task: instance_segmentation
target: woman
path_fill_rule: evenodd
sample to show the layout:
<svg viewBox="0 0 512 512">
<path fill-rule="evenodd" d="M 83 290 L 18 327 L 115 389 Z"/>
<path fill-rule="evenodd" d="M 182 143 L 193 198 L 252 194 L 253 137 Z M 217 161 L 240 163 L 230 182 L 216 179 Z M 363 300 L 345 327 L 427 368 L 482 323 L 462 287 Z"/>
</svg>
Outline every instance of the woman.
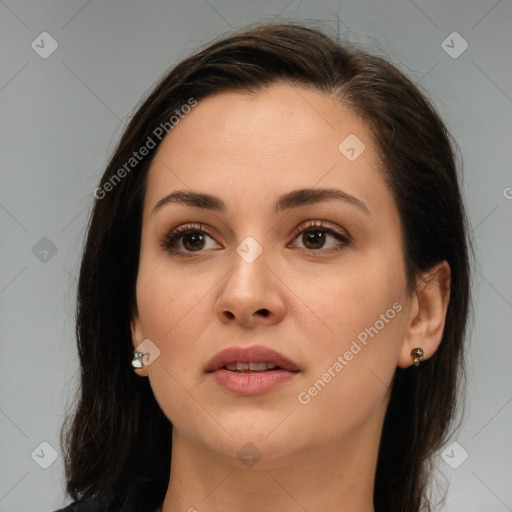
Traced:
<svg viewBox="0 0 512 512">
<path fill-rule="evenodd" d="M 67 493 L 77 502 L 61 510 L 157 511 L 308 510 L 368 512 L 430 510 L 429 487 L 433 454 L 447 441 L 456 409 L 458 384 L 464 376 L 463 346 L 469 308 L 469 242 L 451 138 L 431 103 L 392 65 L 352 44 L 341 43 L 313 29 L 294 24 L 262 24 L 215 42 L 177 65 L 156 87 L 131 120 L 97 189 L 79 278 L 77 324 L 81 385 L 77 408 L 64 425 L 61 441 L 66 458 Z"/>
</svg>

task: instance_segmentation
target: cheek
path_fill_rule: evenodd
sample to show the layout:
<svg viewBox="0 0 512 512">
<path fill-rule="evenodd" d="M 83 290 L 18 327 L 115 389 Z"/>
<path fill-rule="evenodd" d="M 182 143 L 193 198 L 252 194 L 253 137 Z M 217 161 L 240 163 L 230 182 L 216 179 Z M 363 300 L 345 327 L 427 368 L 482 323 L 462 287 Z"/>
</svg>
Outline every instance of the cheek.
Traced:
<svg viewBox="0 0 512 512">
<path fill-rule="evenodd" d="M 323 331 L 326 335 L 318 338 L 309 348 L 309 358 L 312 364 L 302 391 L 304 400 L 299 403 L 307 402 L 313 415 L 313 410 L 331 409 L 336 425 L 346 421 L 346 414 L 350 409 L 352 418 L 357 424 L 358 418 L 362 421 L 378 406 L 391 382 L 396 369 L 398 356 L 404 333 L 405 317 L 405 278 L 397 254 L 381 252 L 377 254 L 369 254 L 363 258 L 355 259 L 347 267 L 336 271 L 337 275 L 318 287 L 317 299 L 313 304 L 318 315 L 329 329 Z"/>
<path fill-rule="evenodd" d="M 199 324 L 201 302 L 213 284 L 207 279 L 191 279 L 178 271 L 171 269 L 164 263 L 157 261 L 141 264 L 137 281 L 137 303 L 142 326 L 145 336 L 160 343 L 165 347 L 174 340 L 183 336 L 192 338 L 190 329 Z"/>
<path fill-rule="evenodd" d="M 400 255 L 395 252 L 374 249 L 364 254 L 354 253 L 338 268 L 334 268 L 327 279 L 321 280 L 315 293 L 316 297 L 312 302 L 313 308 L 328 329 L 324 330 L 328 335 L 327 349 L 348 349 L 351 342 L 361 334 L 360 339 L 364 341 L 366 328 L 374 332 L 375 323 L 378 331 L 379 344 L 383 345 L 396 338 L 397 332 L 401 329 L 400 314 L 397 310 L 404 306 L 405 277 L 399 261 Z"/>
<path fill-rule="evenodd" d="M 313 443 L 315 438 L 334 439 L 342 432 L 349 436 L 354 435 L 369 422 L 386 398 L 396 369 L 400 344 L 403 337 L 403 327 L 405 308 L 399 294 L 367 278 L 344 281 L 345 288 L 341 290 L 324 290 L 331 300 L 324 300 L 324 314 L 335 334 L 324 337 L 321 342 L 309 347 L 311 366 L 304 379 L 297 398 L 299 411 L 303 418 L 304 435 L 309 436 Z"/>
<path fill-rule="evenodd" d="M 160 355 L 148 368 L 148 376 L 155 398 L 172 423 L 190 414 L 195 405 L 191 397 L 198 382 L 198 376 L 205 362 L 199 356 L 204 349 L 206 324 L 211 321 L 211 301 L 207 293 L 215 283 L 210 279 L 191 279 L 178 272 L 170 271 L 168 267 L 164 268 L 158 263 L 141 265 L 137 281 L 137 299 L 139 316 L 144 337 L 150 339 L 160 349 Z"/>
</svg>

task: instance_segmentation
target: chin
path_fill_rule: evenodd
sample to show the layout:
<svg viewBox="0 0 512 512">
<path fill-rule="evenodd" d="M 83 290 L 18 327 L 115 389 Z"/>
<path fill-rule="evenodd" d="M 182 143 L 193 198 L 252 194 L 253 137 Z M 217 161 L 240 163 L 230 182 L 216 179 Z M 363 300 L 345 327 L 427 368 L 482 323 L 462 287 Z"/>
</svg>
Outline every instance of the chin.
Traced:
<svg viewBox="0 0 512 512">
<path fill-rule="evenodd" d="M 224 436 L 222 440 L 217 443 L 210 438 L 203 441 L 210 450 L 227 465 L 237 469 L 251 469 L 268 470 L 286 466 L 290 464 L 290 459 L 305 447 L 299 446 L 295 446 L 296 440 L 293 444 L 289 437 L 285 436 L 279 436 L 272 434 L 269 437 L 259 434 L 255 428 L 252 432 L 234 432 L 233 437 L 228 439 Z"/>
<path fill-rule="evenodd" d="M 198 430 L 191 434 L 201 445 L 223 459 L 226 464 L 239 468 L 244 466 L 251 467 L 245 460 L 256 461 L 259 469 L 274 468 L 284 465 L 286 460 L 308 447 L 308 443 L 304 437 L 304 424 L 298 425 L 293 413 L 287 418 L 291 408 L 286 413 L 279 411 L 239 411 L 222 415 L 212 414 L 219 423 L 214 421 L 197 425 Z"/>
</svg>

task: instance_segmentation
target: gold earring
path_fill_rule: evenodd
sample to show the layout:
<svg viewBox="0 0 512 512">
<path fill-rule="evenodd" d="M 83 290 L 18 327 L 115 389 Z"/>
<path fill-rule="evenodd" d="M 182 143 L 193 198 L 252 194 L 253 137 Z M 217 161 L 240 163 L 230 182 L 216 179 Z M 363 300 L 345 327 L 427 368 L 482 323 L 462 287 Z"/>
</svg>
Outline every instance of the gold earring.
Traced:
<svg viewBox="0 0 512 512">
<path fill-rule="evenodd" d="M 417 347 L 419 348 L 416 348 L 412 349 L 411 354 L 412 359 L 413 357 L 413 363 L 415 366 L 419 366 L 420 362 L 420 358 L 422 357 L 424 353 L 422 349 L 422 348 Z"/>
</svg>

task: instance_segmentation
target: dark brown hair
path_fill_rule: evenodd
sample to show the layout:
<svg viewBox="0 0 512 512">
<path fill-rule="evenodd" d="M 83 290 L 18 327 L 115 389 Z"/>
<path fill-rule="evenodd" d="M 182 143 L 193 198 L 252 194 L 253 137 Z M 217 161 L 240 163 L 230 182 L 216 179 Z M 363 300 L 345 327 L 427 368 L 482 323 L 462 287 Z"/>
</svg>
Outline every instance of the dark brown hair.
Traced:
<svg viewBox="0 0 512 512">
<path fill-rule="evenodd" d="M 470 257 L 472 249 L 457 173 L 456 146 L 436 110 L 425 94 L 388 61 L 354 43 L 342 42 L 318 30 L 296 23 L 256 25 L 218 40 L 178 64 L 159 83 L 139 107 L 127 127 L 99 184 L 103 188 L 144 143 L 157 127 L 169 121 L 173 113 L 192 98 L 198 101 L 215 93 L 237 90 L 252 93 L 278 82 L 307 87 L 329 94 L 364 119 L 369 127 L 383 162 L 382 174 L 392 192 L 400 214 L 408 288 L 413 290 L 417 276 L 444 259 L 451 267 L 450 297 L 443 338 L 437 353 L 417 367 L 396 370 L 390 403 L 385 417 L 375 476 L 374 501 L 376 511 L 417 512 L 421 506 L 432 509 L 427 490 L 431 481 L 433 455 L 446 443 L 458 409 L 457 389 L 465 375 L 463 348 L 470 305 Z M 61 433 L 61 444 L 65 459 L 67 493 L 75 499 L 85 500 L 125 491 L 135 482 L 156 482 L 158 491 L 149 497 L 156 507 L 163 500 L 169 479 L 172 425 L 158 406 L 148 381 L 133 373 L 130 319 L 136 308 L 135 292 L 146 176 L 158 144 L 103 197 L 95 200 L 86 239 L 79 276 L 76 327 L 81 376 L 75 411 L 67 417 Z"/>
</svg>

